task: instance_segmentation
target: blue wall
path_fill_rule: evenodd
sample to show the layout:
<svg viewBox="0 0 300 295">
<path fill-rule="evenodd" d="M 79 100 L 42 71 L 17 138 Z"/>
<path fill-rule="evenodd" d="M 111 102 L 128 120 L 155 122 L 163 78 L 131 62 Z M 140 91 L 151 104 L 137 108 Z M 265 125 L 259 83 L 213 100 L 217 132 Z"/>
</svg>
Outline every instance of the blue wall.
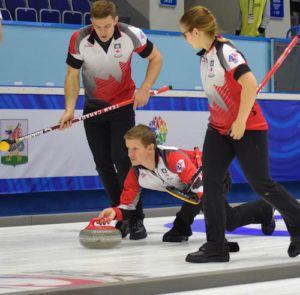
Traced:
<svg viewBox="0 0 300 295">
<path fill-rule="evenodd" d="M 3 21 L 3 42 L 0 48 L 1 67 L 0 76 L 0 85 L 13 85 L 15 81 L 23 82 L 23 85 L 32 86 L 45 86 L 47 82 L 53 82 L 55 86 L 63 86 L 67 68 L 65 63 L 69 41 L 73 32 L 77 30 L 80 26 L 67 25 L 59 25 Z M 171 84 L 176 89 L 193 89 L 197 86 L 201 86 L 199 70 L 199 58 L 189 44 L 183 41 L 177 32 L 167 32 L 144 30 L 148 37 L 158 48 L 161 52 L 164 59 L 162 71 L 153 88 L 159 88 L 165 85 Z M 270 68 L 270 40 L 266 38 L 248 38 L 227 36 L 232 39 L 237 47 L 243 52 L 259 83 L 267 73 Z M 147 65 L 147 61 L 134 54 L 133 61 L 133 77 L 138 88 L 145 77 L 145 70 Z M 267 93 L 270 89 L 269 86 L 264 88 Z"/>
</svg>

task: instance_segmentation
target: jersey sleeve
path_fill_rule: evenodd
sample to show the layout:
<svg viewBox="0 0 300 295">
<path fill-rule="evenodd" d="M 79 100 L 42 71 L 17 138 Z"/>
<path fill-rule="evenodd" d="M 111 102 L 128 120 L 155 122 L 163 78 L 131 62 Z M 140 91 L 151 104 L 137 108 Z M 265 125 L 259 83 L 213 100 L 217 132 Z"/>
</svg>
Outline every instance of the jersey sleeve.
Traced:
<svg viewBox="0 0 300 295">
<path fill-rule="evenodd" d="M 241 76 L 246 73 L 251 71 L 248 65 L 246 60 L 242 54 L 242 53 L 237 50 L 233 45 L 225 43 L 222 47 L 221 51 L 221 55 L 219 53 L 220 61 L 225 70 L 232 73 L 235 80 L 238 80 L 240 76 Z"/>
<path fill-rule="evenodd" d="M 136 27 L 130 26 L 129 28 L 130 30 L 134 35 L 135 36 L 134 41 L 134 51 L 144 58 L 148 57 L 151 53 L 153 49 L 153 43 L 149 40 L 145 34 L 141 29 Z"/>
<path fill-rule="evenodd" d="M 190 183 L 192 178 L 195 174 L 197 171 L 197 169 L 190 159 L 184 152 L 180 151 L 176 151 L 169 153 L 167 157 L 168 166 L 171 171 L 177 174 L 183 183 L 188 184 Z M 203 192 L 202 177 L 202 173 L 201 173 L 194 183 L 191 189 L 192 192 L 196 193 L 199 199 L 202 197 Z"/>
<path fill-rule="evenodd" d="M 79 37 L 80 31 L 76 31 L 71 37 L 69 44 L 68 52 L 67 61 L 66 61 L 68 65 L 74 68 L 79 69 L 81 68 L 83 62 L 83 58 L 80 52 L 79 46 L 80 40 L 79 42 Z"/>
<path fill-rule="evenodd" d="M 117 214 L 116 219 L 116 220 L 129 219 L 136 209 L 137 203 L 139 202 L 140 198 L 141 187 L 139 185 L 137 177 L 133 168 L 132 167 L 129 171 L 124 183 L 124 187 L 120 197 L 120 203 L 117 207 L 113 208 Z"/>
<path fill-rule="evenodd" d="M 1 10 L 0 12 L 0 20 L 4 19 L 2 17 Z"/>
<path fill-rule="evenodd" d="M 246 60 L 245 59 L 239 51 L 233 46 L 227 45 L 229 44 L 224 44 L 224 46 L 222 48 L 222 53 L 223 57 L 222 64 L 228 72 L 234 69 L 243 64 L 247 64 Z"/>
</svg>

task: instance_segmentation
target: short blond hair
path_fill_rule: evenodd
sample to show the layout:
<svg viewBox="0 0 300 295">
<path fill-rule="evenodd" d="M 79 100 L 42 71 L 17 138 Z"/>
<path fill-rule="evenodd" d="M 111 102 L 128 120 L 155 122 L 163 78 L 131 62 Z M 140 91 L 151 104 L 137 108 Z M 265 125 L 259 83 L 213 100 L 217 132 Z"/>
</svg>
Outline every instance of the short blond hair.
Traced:
<svg viewBox="0 0 300 295">
<path fill-rule="evenodd" d="M 156 135 L 151 128 L 143 124 L 138 124 L 140 125 L 135 126 L 128 131 L 127 132 L 124 136 L 125 141 L 126 140 L 130 140 L 137 139 L 141 141 L 141 142 L 144 146 L 145 147 L 149 146 L 150 144 L 154 144 L 155 148 L 157 146 L 156 139 Z"/>
<path fill-rule="evenodd" d="M 91 17 L 98 19 L 107 18 L 105 17 L 112 16 L 114 19 L 116 16 L 116 7 L 114 3 L 110 1 L 102 0 L 98 1 L 96 1 L 92 4 L 91 9 Z"/>
</svg>

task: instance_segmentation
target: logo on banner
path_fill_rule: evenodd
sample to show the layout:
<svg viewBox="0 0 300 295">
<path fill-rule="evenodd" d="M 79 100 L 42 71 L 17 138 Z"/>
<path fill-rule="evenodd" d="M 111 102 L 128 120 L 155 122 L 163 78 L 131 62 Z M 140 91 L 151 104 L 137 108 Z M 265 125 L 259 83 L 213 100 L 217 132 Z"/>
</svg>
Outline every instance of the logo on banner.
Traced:
<svg viewBox="0 0 300 295">
<path fill-rule="evenodd" d="M 118 58 L 122 56 L 121 45 L 120 43 L 116 43 L 118 44 L 114 44 L 114 57 L 117 57 Z"/>
<path fill-rule="evenodd" d="M 28 119 L 22 119 L 18 120 L 14 119 L 2 119 L 0 122 L 0 136 L 1 140 L 15 140 L 19 138 L 28 133 Z M 18 165 L 24 164 L 28 162 L 28 153 L 27 142 L 23 141 L 22 142 L 11 144 L 8 151 L 2 153 L 1 159 L 1 163 L 5 165 L 17 166 Z"/>
<path fill-rule="evenodd" d="M 149 127 L 155 132 L 158 146 L 159 145 L 161 145 L 166 142 L 167 136 L 168 131 L 166 123 L 160 116 L 155 116 L 149 124 Z"/>
</svg>

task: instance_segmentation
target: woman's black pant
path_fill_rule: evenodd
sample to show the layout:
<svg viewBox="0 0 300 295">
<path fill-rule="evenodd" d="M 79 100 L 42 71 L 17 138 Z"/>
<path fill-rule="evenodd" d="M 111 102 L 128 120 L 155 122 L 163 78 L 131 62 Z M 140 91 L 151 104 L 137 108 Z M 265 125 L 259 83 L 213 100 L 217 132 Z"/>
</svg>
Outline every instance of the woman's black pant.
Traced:
<svg viewBox="0 0 300 295">
<path fill-rule="evenodd" d="M 273 209 L 268 203 L 261 199 L 233 207 L 230 206 L 223 195 L 225 206 L 226 221 L 225 228 L 228 231 L 234 231 L 236 228 L 250 224 L 266 224 L 270 222 L 272 218 L 273 214 Z M 184 202 L 180 211 L 176 215 L 174 222 L 174 227 L 181 235 L 191 236 L 192 234 L 191 226 L 195 218 L 203 208 L 202 201 L 200 204 L 196 205 L 190 203 Z"/>
<path fill-rule="evenodd" d="M 222 135 L 214 129 L 209 127 L 206 133 L 203 149 L 202 161 L 203 169 L 203 182 L 204 188 L 203 207 L 206 223 L 206 233 L 208 245 L 217 251 L 223 251 L 225 235 L 226 213 L 224 197 L 222 197 L 222 181 L 224 175 L 235 156 L 237 157 L 240 166 L 248 182 L 254 191 L 264 200 L 270 204 L 280 212 L 286 224 L 288 230 L 292 238 L 300 237 L 300 205 L 295 198 L 290 195 L 281 185 L 273 181 L 269 175 L 268 132 L 265 130 L 246 130 L 244 136 L 239 140 L 234 140 L 228 135 Z"/>
<path fill-rule="evenodd" d="M 131 164 L 125 143 L 124 136 L 127 131 L 135 125 L 135 115 L 132 104 L 121 108 L 114 110 L 86 120 L 84 122 L 85 130 L 89 146 L 92 152 L 97 171 L 99 175 L 112 207 L 119 205 L 120 201 L 120 197 L 125 179 L 130 168 Z M 141 198 L 137 206 L 137 213 L 141 219 L 143 217 Z M 85 106 L 84 111 L 84 115 L 96 110 Z"/>
</svg>

